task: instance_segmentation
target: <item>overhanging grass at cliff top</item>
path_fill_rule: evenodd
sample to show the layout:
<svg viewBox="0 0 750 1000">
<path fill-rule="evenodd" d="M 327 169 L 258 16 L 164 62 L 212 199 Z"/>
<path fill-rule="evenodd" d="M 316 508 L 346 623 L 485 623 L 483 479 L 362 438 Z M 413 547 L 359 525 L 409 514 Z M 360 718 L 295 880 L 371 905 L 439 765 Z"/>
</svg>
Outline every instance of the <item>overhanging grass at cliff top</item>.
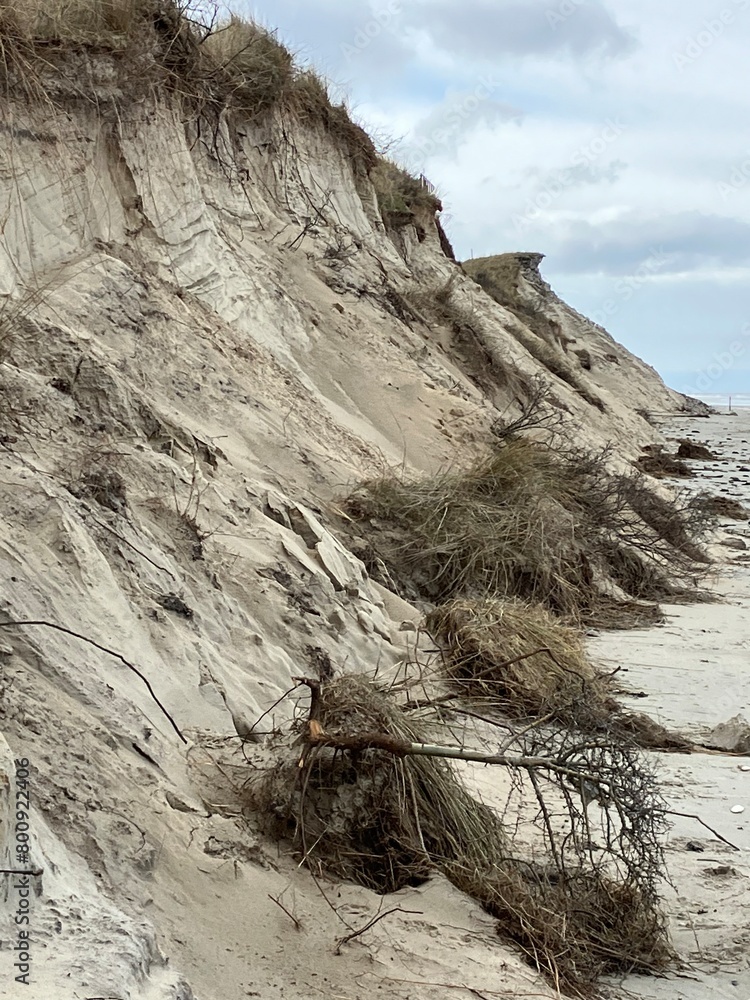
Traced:
<svg viewBox="0 0 750 1000">
<path fill-rule="evenodd" d="M 76 100 L 137 100 L 160 92 L 176 94 L 191 102 L 199 114 L 233 112 L 239 117 L 253 120 L 279 107 L 302 122 L 321 125 L 340 142 L 355 165 L 369 172 L 378 160 L 374 145 L 365 131 L 353 122 L 345 105 L 332 103 L 325 82 L 313 71 L 297 67 L 291 54 L 272 33 L 250 21 L 233 16 L 222 22 L 214 22 L 209 15 L 175 0 L 34 0 L 20 5 L 16 0 L 0 0 L 0 82 L 7 94 L 33 99 Z M 89 72 L 93 64 L 108 57 L 113 73 Z"/>
</svg>

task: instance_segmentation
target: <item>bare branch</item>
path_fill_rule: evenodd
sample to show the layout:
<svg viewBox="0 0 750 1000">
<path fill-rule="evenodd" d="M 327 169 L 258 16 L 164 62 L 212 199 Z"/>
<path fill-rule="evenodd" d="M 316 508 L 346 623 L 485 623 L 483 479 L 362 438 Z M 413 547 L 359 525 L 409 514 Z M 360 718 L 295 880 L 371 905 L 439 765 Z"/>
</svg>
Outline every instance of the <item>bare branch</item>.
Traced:
<svg viewBox="0 0 750 1000">
<path fill-rule="evenodd" d="M 87 643 L 117 659 L 138 676 L 145 684 L 151 697 L 163 713 L 182 742 L 187 744 L 187 740 L 178 727 L 173 717 L 157 696 L 148 678 L 135 666 L 118 653 L 88 637 L 60 625 L 42 620 L 23 620 L 21 621 L 0 622 L 0 627 L 43 626 L 64 633 Z"/>
<path fill-rule="evenodd" d="M 394 907 L 376 916 L 361 928 L 339 939 L 336 946 L 335 954 L 339 956 L 342 945 L 363 934 L 381 920 L 390 915 L 396 912 L 421 915 L 423 911 L 408 910 L 401 907 Z"/>
</svg>

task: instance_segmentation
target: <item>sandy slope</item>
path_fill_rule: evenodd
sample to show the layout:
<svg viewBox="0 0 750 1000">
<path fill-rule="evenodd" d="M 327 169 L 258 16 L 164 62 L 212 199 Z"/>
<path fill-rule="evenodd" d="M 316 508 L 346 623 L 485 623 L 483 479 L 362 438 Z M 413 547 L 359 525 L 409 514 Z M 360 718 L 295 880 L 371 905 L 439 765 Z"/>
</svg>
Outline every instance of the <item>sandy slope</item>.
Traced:
<svg viewBox="0 0 750 1000">
<path fill-rule="evenodd" d="M 135 105 L 117 119 L 86 104 L 67 113 L 7 107 L 0 141 L 2 353 L 0 360 L 0 557 L 3 619 L 59 623 L 99 644 L 40 626 L 1 630 L 0 860 L 11 859 L 13 758 L 28 757 L 32 766 L 32 863 L 44 870 L 33 886 L 33 985 L 19 988 L 10 976 L 18 892 L 6 878 L 3 894 L 0 996 L 160 1000 L 240 1000 L 245 997 L 435 998 L 456 995 L 551 996 L 549 988 L 497 937 L 487 916 L 439 879 L 385 902 L 362 889 L 318 883 L 241 816 L 248 765 L 232 756 L 241 736 L 322 653 L 339 669 L 394 671 L 409 657 L 418 611 L 375 585 L 329 530 L 332 505 L 351 482 L 388 464 L 428 470 L 467 458 L 488 444 L 492 420 L 518 409 L 514 390 L 497 375 L 498 358 L 547 380 L 572 439 L 595 447 L 617 439 L 626 458 L 661 436 L 637 410 L 678 411 L 683 402 L 648 369 L 555 299 L 546 303 L 564 335 L 598 359 L 582 376 L 604 404 L 601 410 L 536 362 L 512 333 L 519 320 L 484 295 L 441 254 L 435 233 L 385 235 L 370 189 L 324 136 L 299 130 L 292 153 L 278 122 L 271 151 L 248 136 L 220 136 L 239 158 L 229 172 L 186 133 L 176 108 Z M 399 295 L 440 288 L 455 274 L 457 302 L 469 310 L 484 339 L 469 350 L 444 326 L 404 313 Z M 348 929 L 329 903 L 356 929 L 393 904 L 419 913 L 394 913 L 336 954 L 336 942 Z M 188 742 L 184 745 L 138 675 L 107 650 L 121 654 L 146 677 Z M 344 237 L 354 248 L 341 267 L 326 253 Z M 289 718 L 289 700 L 273 710 L 273 724 Z M 686 609 L 688 623 L 716 608 Z M 666 767 L 689 766 L 692 759 L 667 759 Z M 280 898 L 302 929 L 269 896 Z"/>
</svg>

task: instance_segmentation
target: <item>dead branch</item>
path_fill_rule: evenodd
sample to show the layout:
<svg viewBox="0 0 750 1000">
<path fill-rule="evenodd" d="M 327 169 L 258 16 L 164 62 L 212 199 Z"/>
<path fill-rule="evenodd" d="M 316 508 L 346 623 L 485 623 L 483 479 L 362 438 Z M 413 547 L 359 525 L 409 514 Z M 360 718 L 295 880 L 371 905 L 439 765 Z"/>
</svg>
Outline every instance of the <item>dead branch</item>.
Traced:
<svg viewBox="0 0 750 1000">
<path fill-rule="evenodd" d="M 339 939 L 336 945 L 335 954 L 339 956 L 341 947 L 345 944 L 366 932 L 381 920 L 390 915 L 397 912 L 411 914 L 421 915 L 423 911 L 408 910 L 401 907 L 395 907 L 377 915 L 361 928 Z"/>
<path fill-rule="evenodd" d="M 278 906 L 292 921 L 297 931 L 302 931 L 303 927 L 301 923 L 284 905 L 278 898 L 269 893 L 268 898 Z"/>
<path fill-rule="evenodd" d="M 38 626 L 47 627 L 76 638 L 89 644 L 120 661 L 143 681 L 152 698 L 167 719 L 182 742 L 188 744 L 187 740 L 181 732 L 174 719 L 170 713 L 159 699 L 147 677 L 135 666 L 118 653 L 88 637 L 60 625 L 42 620 L 23 620 L 21 621 L 0 622 L 0 628 L 5 627 Z"/>
<path fill-rule="evenodd" d="M 668 814 L 696 820 L 698 822 L 721 841 L 729 846 L 736 851 L 742 850 L 719 833 L 696 814 L 692 814 L 671 810 L 663 810 Z"/>
<path fill-rule="evenodd" d="M 368 732 L 350 735 L 337 735 L 326 733 L 319 723 L 320 701 L 320 681 L 312 678 L 293 678 L 300 683 L 309 687 L 312 693 L 306 740 L 309 745 L 358 752 L 368 749 L 379 749 L 398 757 L 423 756 L 462 760 L 529 771 L 544 770 L 579 781 L 583 779 L 592 782 L 598 787 L 602 782 L 597 776 L 577 768 L 569 766 L 553 759 L 539 756 L 511 756 L 503 753 L 493 754 L 457 747 L 411 742 L 384 733 Z"/>
</svg>

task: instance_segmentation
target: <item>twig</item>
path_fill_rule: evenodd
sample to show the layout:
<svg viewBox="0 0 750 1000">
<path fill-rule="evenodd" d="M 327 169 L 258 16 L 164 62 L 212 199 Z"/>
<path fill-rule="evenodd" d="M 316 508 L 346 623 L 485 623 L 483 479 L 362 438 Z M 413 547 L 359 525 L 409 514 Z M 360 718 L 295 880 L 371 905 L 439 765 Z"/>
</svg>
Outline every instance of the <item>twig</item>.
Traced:
<svg viewBox="0 0 750 1000">
<path fill-rule="evenodd" d="M 148 678 L 135 666 L 118 653 L 102 645 L 90 638 L 60 625 L 42 620 L 21 620 L 23 621 L 0 622 L 0 627 L 40 626 L 47 627 L 79 639 L 93 646 L 103 652 L 117 659 L 138 676 L 145 684 L 152 698 L 165 716 L 180 739 L 185 744 L 189 743 L 181 732 L 172 716 L 156 695 Z"/>
<path fill-rule="evenodd" d="M 134 544 L 114 529 L 91 512 L 93 519 L 98 526 L 109 532 L 132 549 L 145 560 L 159 570 L 168 574 L 175 580 L 179 579 L 175 573 L 151 559 Z"/>
<path fill-rule="evenodd" d="M 666 814 L 678 816 L 685 818 L 690 818 L 695 820 L 708 830 L 721 841 L 729 846 L 736 851 L 740 851 L 741 849 L 719 833 L 705 822 L 701 817 L 696 814 L 690 814 L 682 812 L 665 809 L 664 811 Z"/>
<path fill-rule="evenodd" d="M 0 869 L 0 874 L 27 876 L 26 875 L 38 876 L 43 874 L 43 869 L 39 868 L 39 869 L 24 870 L 10 869 Z"/>
<path fill-rule="evenodd" d="M 376 916 L 361 928 L 339 939 L 336 946 L 335 954 L 339 956 L 342 945 L 361 935 L 371 928 L 382 919 L 395 912 L 422 915 L 423 911 L 408 910 L 401 907 L 394 907 Z"/>
<path fill-rule="evenodd" d="M 293 687 L 284 692 L 267 710 L 263 712 L 255 722 L 248 732 L 246 738 L 253 734 L 256 728 L 264 718 L 268 716 L 281 702 L 300 686 L 297 682 Z"/>
<path fill-rule="evenodd" d="M 303 929 L 301 922 L 288 910 L 280 900 L 269 893 L 268 898 L 281 908 L 281 909 L 292 921 L 297 931 L 302 931 Z"/>
</svg>

